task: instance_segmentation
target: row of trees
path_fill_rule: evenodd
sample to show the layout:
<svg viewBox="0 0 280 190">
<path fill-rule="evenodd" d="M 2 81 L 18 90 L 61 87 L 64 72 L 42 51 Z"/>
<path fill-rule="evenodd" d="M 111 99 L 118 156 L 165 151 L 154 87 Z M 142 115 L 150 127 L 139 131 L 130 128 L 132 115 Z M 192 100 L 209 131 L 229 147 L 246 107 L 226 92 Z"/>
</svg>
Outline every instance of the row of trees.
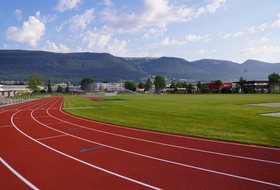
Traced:
<svg viewBox="0 0 280 190">
<path fill-rule="evenodd" d="M 41 91 L 39 87 L 41 85 L 43 85 L 43 81 L 39 75 L 35 73 L 31 76 L 29 76 L 28 85 L 30 90 L 31 90 L 35 93 L 37 93 Z M 91 92 L 94 88 L 94 79 L 90 78 L 84 78 L 81 82 L 81 89 L 87 92 Z M 175 92 L 179 88 L 186 88 L 189 93 L 193 87 L 192 83 L 187 84 L 186 82 L 182 82 L 180 81 L 176 83 L 173 80 L 169 88 L 173 88 Z M 165 88 L 166 88 L 166 82 L 163 76 L 156 76 L 154 80 L 154 84 L 155 86 L 156 92 L 158 92 Z M 268 76 L 269 83 L 273 84 L 273 89 L 274 91 L 274 86 L 276 83 L 280 83 L 280 75 L 277 73 L 273 73 Z M 148 91 L 152 89 L 152 84 L 153 84 L 150 78 L 149 77 L 144 85 L 141 81 L 137 87 L 141 89 L 145 88 L 145 91 Z M 132 81 L 126 81 L 125 84 L 125 88 L 135 92 L 136 89 L 136 84 Z M 241 89 L 241 92 L 244 92 L 244 86 L 247 80 L 242 77 L 240 77 L 237 87 L 237 90 Z M 50 79 L 49 81 L 48 79 L 47 92 L 52 92 L 51 83 Z M 218 87 L 222 86 L 222 81 L 219 79 L 215 81 L 215 83 Z M 61 85 L 59 85 L 57 89 L 57 93 L 62 93 L 63 90 Z M 201 85 L 202 86 L 200 81 L 198 81 L 197 85 L 198 89 L 201 89 Z M 65 93 L 69 93 L 69 86 L 67 85 L 65 89 Z M 249 89 L 250 92 L 253 89 Z M 247 88 L 246 91 L 248 90 Z"/>
<path fill-rule="evenodd" d="M 157 93 L 158 92 L 166 87 L 166 82 L 164 78 L 165 77 L 160 76 L 156 76 L 154 80 L 154 84 L 156 88 Z M 150 78 L 148 76 L 148 78 L 145 84 L 144 85 L 141 81 L 137 86 L 139 89 L 143 89 L 144 87 L 145 91 L 150 91 L 152 88 L 153 83 L 152 82 Z M 125 84 L 125 88 L 129 90 L 134 91 L 136 90 L 136 84 L 132 81 L 126 81 Z"/>
</svg>

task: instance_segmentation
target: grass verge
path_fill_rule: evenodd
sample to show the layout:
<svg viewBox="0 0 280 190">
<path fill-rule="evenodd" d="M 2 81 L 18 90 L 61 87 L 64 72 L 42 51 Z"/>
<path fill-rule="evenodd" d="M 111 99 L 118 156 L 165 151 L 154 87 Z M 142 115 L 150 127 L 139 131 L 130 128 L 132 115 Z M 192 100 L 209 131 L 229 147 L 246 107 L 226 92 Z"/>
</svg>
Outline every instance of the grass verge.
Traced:
<svg viewBox="0 0 280 190">
<path fill-rule="evenodd" d="M 141 96 L 129 95 L 119 95 L 116 97 L 122 101 L 95 101 L 90 99 L 77 96 L 71 96 L 65 97 L 64 107 L 73 109 L 64 109 L 68 113 L 89 119 L 113 124 L 175 134 L 236 142 L 261 145 L 280 147 L 280 118 L 275 117 L 261 116 L 264 113 L 280 112 L 280 107 L 270 107 L 250 106 L 246 104 L 251 104 L 273 102 L 279 102 L 280 98 L 278 94 L 207 94 L 181 95 L 176 94 L 172 95 L 145 95 Z M 81 107 L 92 107 L 89 109 L 84 109 Z"/>
</svg>

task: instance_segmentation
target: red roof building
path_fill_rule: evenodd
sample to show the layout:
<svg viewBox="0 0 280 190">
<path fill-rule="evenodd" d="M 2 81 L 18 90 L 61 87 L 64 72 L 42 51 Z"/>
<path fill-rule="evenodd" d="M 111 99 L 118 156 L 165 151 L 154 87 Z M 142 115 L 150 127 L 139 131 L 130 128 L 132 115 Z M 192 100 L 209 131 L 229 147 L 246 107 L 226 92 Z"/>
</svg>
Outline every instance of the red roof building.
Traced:
<svg viewBox="0 0 280 190">
<path fill-rule="evenodd" d="M 202 84 L 202 88 L 207 88 L 211 91 L 218 91 L 224 88 L 232 89 L 233 87 L 232 82 L 222 82 L 222 85 L 220 86 L 218 86 L 214 83 L 216 82 L 211 82 L 209 83 L 204 83 Z"/>
</svg>

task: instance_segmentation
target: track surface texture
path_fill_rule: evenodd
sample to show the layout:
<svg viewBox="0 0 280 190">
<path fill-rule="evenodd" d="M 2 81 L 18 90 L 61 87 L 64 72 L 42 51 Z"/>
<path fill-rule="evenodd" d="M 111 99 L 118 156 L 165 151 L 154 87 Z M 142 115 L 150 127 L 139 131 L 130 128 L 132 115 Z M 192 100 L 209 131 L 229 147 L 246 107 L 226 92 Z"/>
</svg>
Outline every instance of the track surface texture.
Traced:
<svg viewBox="0 0 280 190">
<path fill-rule="evenodd" d="M 62 109 L 63 97 L 52 97 L 8 106 L 0 107 L 0 189 L 128 189 L 216 189 L 239 189 L 253 190 L 274 189 L 280 189 L 280 149 L 269 147 L 254 146 L 166 134 L 146 131 L 101 123 L 83 119 L 65 113 Z"/>
</svg>

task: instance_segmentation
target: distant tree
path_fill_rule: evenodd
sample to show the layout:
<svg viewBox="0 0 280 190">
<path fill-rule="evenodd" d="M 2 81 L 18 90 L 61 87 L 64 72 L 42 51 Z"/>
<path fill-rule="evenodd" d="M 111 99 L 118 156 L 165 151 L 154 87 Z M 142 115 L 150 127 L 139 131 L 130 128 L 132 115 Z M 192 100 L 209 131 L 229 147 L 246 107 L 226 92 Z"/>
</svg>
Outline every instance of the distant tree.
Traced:
<svg viewBox="0 0 280 190">
<path fill-rule="evenodd" d="M 145 91 L 148 91 L 152 89 L 152 83 L 149 77 L 148 78 L 145 84 Z"/>
<path fill-rule="evenodd" d="M 108 83 L 108 81 L 104 81 L 101 83 Z"/>
<path fill-rule="evenodd" d="M 268 78 L 269 82 L 273 84 L 273 91 L 275 87 L 274 88 L 275 84 L 275 83 L 279 83 L 280 81 L 280 75 L 277 73 L 273 73 L 269 75 Z"/>
<path fill-rule="evenodd" d="M 191 82 L 187 85 L 187 91 L 188 93 L 192 93 L 192 90 L 193 86 Z"/>
<path fill-rule="evenodd" d="M 132 90 L 130 91 L 135 91 L 136 90 L 136 86 L 134 82 L 132 81 L 125 81 L 125 89 Z"/>
<path fill-rule="evenodd" d="M 182 88 L 182 82 L 180 81 L 179 80 L 176 84 L 177 89 L 178 88 Z"/>
<path fill-rule="evenodd" d="M 219 79 L 215 81 L 215 85 L 219 87 L 219 90 L 221 85 L 222 87 L 222 81 Z"/>
<path fill-rule="evenodd" d="M 100 85 L 99 88 L 99 92 L 104 92 L 104 86 Z"/>
<path fill-rule="evenodd" d="M 28 84 L 28 88 L 35 93 L 40 91 L 39 85 L 43 85 L 43 82 L 40 76 L 38 76 L 40 75 L 35 73 L 31 76 L 29 76 Z"/>
<path fill-rule="evenodd" d="M 187 88 L 187 84 L 185 80 L 182 84 L 183 89 L 184 88 Z"/>
<path fill-rule="evenodd" d="M 200 90 L 202 86 L 201 81 L 199 81 L 197 82 L 197 86 Z"/>
<path fill-rule="evenodd" d="M 48 83 L 48 87 L 47 92 L 50 93 L 52 92 L 51 83 L 49 78 Z"/>
<path fill-rule="evenodd" d="M 81 89 L 85 91 L 86 92 L 91 92 L 94 88 L 94 79 L 88 78 L 84 78 L 83 80 L 82 78 L 81 85 Z"/>
<path fill-rule="evenodd" d="M 45 91 L 47 90 L 43 89 L 39 91 L 41 92 L 39 93 L 43 93 L 42 94 L 47 92 Z"/>
<path fill-rule="evenodd" d="M 60 93 L 62 93 L 62 86 L 60 84 L 57 88 L 57 92 Z"/>
<path fill-rule="evenodd" d="M 166 83 L 164 77 L 160 76 L 156 76 L 154 81 L 155 89 L 156 87 L 156 92 L 158 92 L 162 89 L 166 87 Z"/>
<path fill-rule="evenodd" d="M 235 93 L 239 93 L 239 92 L 241 88 L 242 87 L 238 84 L 236 84 L 236 88 L 234 90 Z"/>
<path fill-rule="evenodd" d="M 243 92 L 244 84 L 245 86 L 246 81 L 247 80 L 243 79 L 243 77 L 240 77 L 238 84 L 239 84 L 241 88 L 241 92 Z"/>
<path fill-rule="evenodd" d="M 68 83 L 65 89 L 65 93 L 69 93 L 70 92 Z"/>
<path fill-rule="evenodd" d="M 138 88 L 141 89 L 145 88 L 144 84 L 141 82 L 138 84 Z"/>
<path fill-rule="evenodd" d="M 170 88 L 173 88 L 175 92 L 176 90 L 177 92 L 177 87 L 175 82 L 173 80 L 170 85 Z"/>
</svg>

